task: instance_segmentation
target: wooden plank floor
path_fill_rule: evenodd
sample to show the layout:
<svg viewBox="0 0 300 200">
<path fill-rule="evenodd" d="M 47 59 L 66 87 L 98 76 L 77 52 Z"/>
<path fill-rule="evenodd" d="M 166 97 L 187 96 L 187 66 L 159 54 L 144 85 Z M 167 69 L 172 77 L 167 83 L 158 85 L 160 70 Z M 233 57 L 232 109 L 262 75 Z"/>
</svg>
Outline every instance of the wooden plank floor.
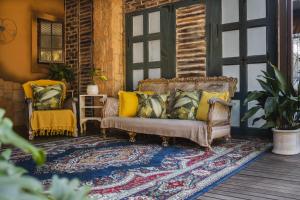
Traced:
<svg viewBox="0 0 300 200">
<path fill-rule="evenodd" d="M 235 200 L 239 199 L 254 200 L 267 200 L 272 199 L 277 200 L 296 199 L 300 199 L 300 155 L 290 156 L 281 156 L 270 153 L 268 153 L 258 160 L 253 162 L 249 166 L 216 187 L 206 193 L 198 199 L 205 200 Z"/>
</svg>

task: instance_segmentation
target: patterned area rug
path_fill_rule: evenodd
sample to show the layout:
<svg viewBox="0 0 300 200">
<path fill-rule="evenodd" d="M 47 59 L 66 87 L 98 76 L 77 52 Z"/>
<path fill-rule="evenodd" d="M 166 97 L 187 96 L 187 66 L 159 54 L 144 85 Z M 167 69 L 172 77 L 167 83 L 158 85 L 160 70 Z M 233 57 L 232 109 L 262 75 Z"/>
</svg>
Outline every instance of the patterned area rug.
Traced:
<svg viewBox="0 0 300 200">
<path fill-rule="evenodd" d="M 256 158 L 270 147 L 270 144 L 261 141 L 233 140 L 230 142 L 220 142 L 213 147 L 213 151 L 205 151 L 197 145 L 192 143 L 182 143 L 164 147 L 157 143 L 153 142 L 131 144 L 123 139 L 112 139 L 102 140 L 96 136 L 90 136 L 53 142 L 37 145 L 45 149 L 48 152 L 46 164 L 41 167 L 36 168 L 30 157 L 19 152 L 15 152 L 12 159 L 19 165 L 28 169 L 29 173 L 47 184 L 54 173 L 62 177 L 77 178 L 81 180 L 81 183 L 92 186 L 91 196 L 97 199 L 130 199 L 134 200 L 163 199 L 194 199 L 198 197 L 210 188 L 236 172 L 242 168 L 248 163 Z"/>
</svg>

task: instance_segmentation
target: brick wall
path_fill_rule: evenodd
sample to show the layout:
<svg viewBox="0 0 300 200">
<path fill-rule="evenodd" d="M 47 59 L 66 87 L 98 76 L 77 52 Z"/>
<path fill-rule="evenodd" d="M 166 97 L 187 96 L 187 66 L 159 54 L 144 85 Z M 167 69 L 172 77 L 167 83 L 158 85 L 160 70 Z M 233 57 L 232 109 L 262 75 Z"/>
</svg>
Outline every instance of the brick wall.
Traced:
<svg viewBox="0 0 300 200">
<path fill-rule="evenodd" d="M 13 122 L 15 127 L 16 126 L 23 126 L 26 124 L 25 117 L 26 114 L 25 109 L 24 93 L 21 84 L 19 83 L 14 82 L 10 81 L 6 81 L 2 79 L 0 79 L 0 108 L 4 108 L 6 111 L 6 117 L 9 117 Z"/>
<path fill-rule="evenodd" d="M 206 75 L 206 51 L 205 28 L 205 4 L 197 4 L 190 6 L 184 7 L 177 9 L 176 14 L 176 73 L 177 77 L 197 77 Z"/>
<path fill-rule="evenodd" d="M 165 4 L 172 3 L 180 1 L 185 1 L 183 0 L 124 0 L 124 2 L 125 12 L 128 13 L 136 11 L 138 11 L 149 8 L 158 7 Z"/>
<path fill-rule="evenodd" d="M 91 81 L 90 71 L 93 65 L 92 57 L 93 41 L 93 4 L 92 0 L 65 0 L 65 39 L 66 63 L 71 66 L 74 70 L 76 78 L 73 86 L 77 94 L 81 94 L 86 92 L 86 87 Z"/>
</svg>

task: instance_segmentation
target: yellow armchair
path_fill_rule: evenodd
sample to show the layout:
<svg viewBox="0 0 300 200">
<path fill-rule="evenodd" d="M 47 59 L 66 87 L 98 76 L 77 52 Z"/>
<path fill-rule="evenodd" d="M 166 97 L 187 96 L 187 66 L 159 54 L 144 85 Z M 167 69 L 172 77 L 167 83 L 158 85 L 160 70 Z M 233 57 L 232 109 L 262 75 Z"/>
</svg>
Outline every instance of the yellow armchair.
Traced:
<svg viewBox="0 0 300 200">
<path fill-rule="evenodd" d="M 28 119 L 29 139 L 33 140 L 35 136 L 54 135 L 65 135 L 77 137 L 78 133 L 76 119 L 77 113 L 76 109 L 76 105 L 77 99 L 74 98 L 66 100 L 66 87 L 64 83 L 60 81 L 46 80 L 39 80 L 35 81 L 30 81 L 24 84 L 23 85 L 28 112 Z M 41 86 L 49 86 L 56 85 L 61 83 L 62 89 L 62 94 L 61 99 L 62 105 L 61 109 L 49 110 L 36 110 L 34 106 L 35 99 L 33 94 L 32 85 Z"/>
</svg>

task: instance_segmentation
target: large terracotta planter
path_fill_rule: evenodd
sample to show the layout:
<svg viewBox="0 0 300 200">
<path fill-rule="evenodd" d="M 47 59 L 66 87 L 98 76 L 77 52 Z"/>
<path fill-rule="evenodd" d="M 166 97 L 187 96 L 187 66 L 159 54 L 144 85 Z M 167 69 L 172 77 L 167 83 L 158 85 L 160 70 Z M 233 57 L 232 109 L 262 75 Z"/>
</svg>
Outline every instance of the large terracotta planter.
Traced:
<svg viewBox="0 0 300 200">
<path fill-rule="evenodd" d="M 98 85 L 88 85 L 87 88 L 87 94 L 90 95 L 98 95 L 99 93 Z"/>
<path fill-rule="evenodd" d="M 294 155 L 300 153 L 300 129 L 292 130 L 284 130 L 272 129 L 273 133 L 273 142 L 274 144 L 272 152 L 276 154 L 285 155 Z"/>
</svg>

